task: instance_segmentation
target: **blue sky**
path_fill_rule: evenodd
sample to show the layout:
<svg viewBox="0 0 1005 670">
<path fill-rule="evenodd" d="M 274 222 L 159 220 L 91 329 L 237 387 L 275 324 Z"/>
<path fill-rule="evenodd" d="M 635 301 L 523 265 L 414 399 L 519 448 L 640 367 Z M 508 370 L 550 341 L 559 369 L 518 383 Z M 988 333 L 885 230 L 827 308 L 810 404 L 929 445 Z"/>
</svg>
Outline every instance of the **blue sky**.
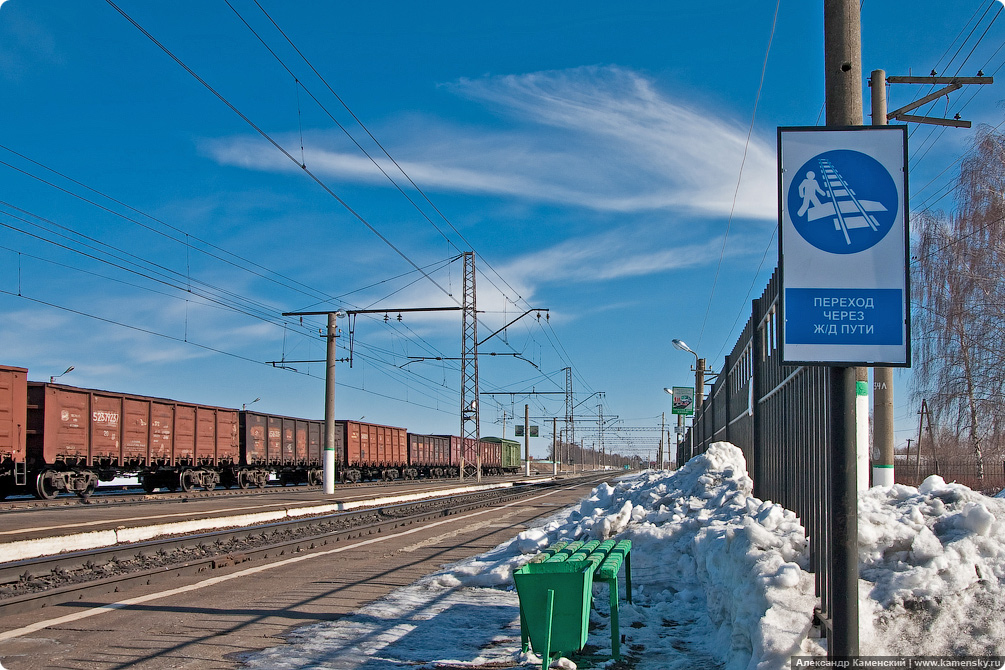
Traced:
<svg viewBox="0 0 1005 670">
<path fill-rule="evenodd" d="M 530 308 L 548 308 L 548 320 L 526 317 L 483 346 L 480 364 L 482 392 L 541 391 L 542 396 L 483 396 L 481 434 L 501 434 L 503 415 L 529 410 L 550 436 L 550 416 L 564 414 L 565 367 L 572 366 L 578 415 L 614 417 L 617 428 L 655 426 L 670 403 L 663 387 L 691 384 L 693 357 L 669 345 L 681 337 L 718 371 L 776 263 L 775 127 L 823 123 L 822 2 L 783 0 L 777 3 L 575 2 L 452 3 L 184 2 L 94 2 L 8 0 L 0 5 L 0 347 L 3 363 L 28 367 L 30 379 L 45 379 L 74 365 L 66 383 L 228 406 L 253 402 L 263 411 L 315 417 L 323 415 L 323 365 L 300 362 L 278 370 L 269 361 L 323 359 L 322 319 L 282 319 L 282 311 L 457 306 L 461 293 L 460 251 L 475 249 L 482 337 Z M 460 356 L 458 313 L 388 318 L 357 318 L 353 363 L 339 365 L 338 415 L 434 433 L 458 433 L 458 362 L 417 359 Z M 909 5 L 867 0 L 862 5 L 863 69 L 898 74 L 995 74 L 1005 61 L 1005 19 L 996 22 L 1000 2 L 922 0 Z M 973 131 L 924 127 L 911 130 L 911 209 L 952 206 L 944 192 Z M 1000 83 L 944 97 L 929 110 L 995 126 L 1002 122 Z M 898 444 L 912 436 L 916 410 L 907 403 L 906 374 L 897 373 Z M 654 433 L 625 431 L 605 438 L 616 450 L 652 448 Z M 889 89 L 891 110 L 928 91 L 897 84 Z M 125 13 L 225 99 L 230 108 L 126 19 Z M 576 437 L 595 443 L 597 428 L 582 424 Z"/>
</svg>

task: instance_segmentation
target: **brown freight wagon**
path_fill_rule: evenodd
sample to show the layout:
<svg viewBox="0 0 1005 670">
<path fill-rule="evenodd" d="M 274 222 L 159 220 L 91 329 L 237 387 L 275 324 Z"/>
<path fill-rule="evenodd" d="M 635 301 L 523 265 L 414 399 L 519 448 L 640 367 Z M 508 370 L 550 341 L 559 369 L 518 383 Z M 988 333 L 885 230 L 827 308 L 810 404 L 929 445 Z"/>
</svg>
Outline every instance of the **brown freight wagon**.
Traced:
<svg viewBox="0 0 1005 670">
<path fill-rule="evenodd" d="M 501 474 L 502 470 L 502 451 L 501 444 L 497 442 L 481 439 L 479 442 L 481 449 L 481 459 L 483 474 Z"/>
<path fill-rule="evenodd" d="M 308 482 L 312 485 L 320 485 L 322 481 L 322 454 L 324 435 L 324 422 L 320 421 L 273 415 L 244 410 L 240 412 L 241 458 L 231 477 L 242 489 L 251 486 L 265 486 L 271 472 L 276 472 L 282 485 Z"/>
<path fill-rule="evenodd" d="M 450 436 L 441 436 L 449 438 L 451 446 L 451 465 L 453 466 L 455 474 L 459 473 L 461 457 L 463 457 L 465 470 L 472 470 L 477 466 L 480 451 L 483 462 L 486 455 L 485 444 L 471 438 L 461 438 L 455 435 Z M 464 446 L 463 453 L 461 448 L 462 442 Z"/>
<path fill-rule="evenodd" d="M 429 477 L 454 477 L 458 475 L 457 461 L 456 454 L 452 455 L 452 441 L 450 436 L 438 435 L 421 435 L 408 433 L 408 461 L 410 469 L 416 471 L 416 476 Z"/>
<path fill-rule="evenodd" d="M 477 441 L 472 438 L 463 438 L 464 449 L 462 454 L 460 447 L 462 440 L 459 436 L 439 436 L 450 440 L 451 448 L 451 464 L 453 469 L 451 476 L 456 476 L 459 471 L 461 457 L 463 454 L 465 470 L 471 470 L 475 469 L 480 459 L 482 474 L 500 474 L 505 472 L 503 454 L 503 446 L 498 442 L 498 438 L 482 439 Z"/>
<path fill-rule="evenodd" d="M 353 421 L 337 421 L 335 434 L 336 468 L 341 470 L 341 479 L 345 481 L 359 481 L 363 479 L 397 479 L 408 466 L 407 431 L 403 428 Z"/>
<path fill-rule="evenodd" d="M 159 487 L 187 491 L 199 486 L 212 490 L 220 481 L 220 470 L 240 458 L 237 410 L 176 402 L 171 400 L 37 382 L 28 382 L 28 431 L 26 447 L 28 470 L 35 473 L 35 489 L 39 497 L 48 499 L 65 490 L 85 496 L 93 492 L 99 480 L 108 481 L 120 474 L 136 473 L 145 490 L 151 492 Z"/>
<path fill-rule="evenodd" d="M 8 366 L 0 366 L 0 500 L 12 494 L 16 488 L 25 486 L 26 482 L 27 380 L 27 369 Z"/>
<path fill-rule="evenodd" d="M 459 467 L 462 457 L 466 468 L 472 468 L 476 465 L 478 458 L 478 442 L 472 438 L 462 438 L 450 435 L 452 463 Z M 462 450 L 461 445 L 464 445 Z"/>
</svg>

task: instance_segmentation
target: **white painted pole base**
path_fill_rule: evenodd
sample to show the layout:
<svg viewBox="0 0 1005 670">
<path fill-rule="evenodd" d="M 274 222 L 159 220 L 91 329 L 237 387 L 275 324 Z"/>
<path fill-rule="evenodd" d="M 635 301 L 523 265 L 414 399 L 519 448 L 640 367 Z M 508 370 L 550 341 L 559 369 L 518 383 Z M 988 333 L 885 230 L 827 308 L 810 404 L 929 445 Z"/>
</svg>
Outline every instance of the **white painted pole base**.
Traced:
<svg viewBox="0 0 1005 670">
<path fill-rule="evenodd" d="M 895 481 L 895 472 L 893 466 L 881 467 L 883 466 L 874 466 L 872 471 L 873 475 L 873 486 L 879 486 L 890 487 L 894 485 Z"/>
<path fill-rule="evenodd" d="M 324 491 L 326 495 L 332 495 L 335 491 L 335 451 L 327 449 L 324 452 L 323 477 L 323 481 Z"/>
<path fill-rule="evenodd" d="M 856 440 L 857 490 L 861 492 L 869 489 L 869 405 L 868 382 L 857 381 L 856 386 Z"/>
</svg>

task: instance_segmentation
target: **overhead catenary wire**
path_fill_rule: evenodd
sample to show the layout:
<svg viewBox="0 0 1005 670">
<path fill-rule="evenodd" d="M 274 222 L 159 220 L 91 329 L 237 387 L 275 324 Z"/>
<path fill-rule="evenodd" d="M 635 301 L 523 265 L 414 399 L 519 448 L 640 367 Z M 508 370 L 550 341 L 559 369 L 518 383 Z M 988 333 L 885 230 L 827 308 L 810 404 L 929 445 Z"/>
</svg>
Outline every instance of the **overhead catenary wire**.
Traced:
<svg viewBox="0 0 1005 670">
<path fill-rule="evenodd" d="M 224 96 L 200 76 L 128 14 L 111 0 L 105 1 L 146 37 L 236 114 L 246 123 L 277 149 L 292 162 L 298 165 L 302 171 L 306 174 L 355 218 L 362 223 L 387 245 L 417 270 L 422 272 L 421 268 L 399 248 L 395 245 L 372 224 L 340 197 L 309 168 L 301 164 L 274 138 L 255 123 Z M 426 277 L 442 292 L 456 302 L 455 298 L 427 274 Z"/>
<path fill-rule="evenodd" d="M 711 308 L 725 253 L 726 246 L 743 176 L 743 171 L 755 123 L 757 110 L 763 88 L 769 57 L 777 23 L 781 0 L 777 0 L 762 66 L 758 88 L 756 93 L 748 131 L 738 172 L 737 181 L 732 200 L 719 257 L 709 292 L 709 297 L 697 340 L 697 346 L 701 345 Z"/>
<path fill-rule="evenodd" d="M 422 198 L 450 228 L 466 246 L 467 249 L 475 251 L 474 247 L 446 216 L 439 207 L 436 206 L 421 187 L 417 184 L 394 157 L 389 153 L 385 147 L 373 134 L 370 130 L 348 105 L 342 97 L 333 88 L 328 82 L 326 78 L 315 68 L 313 64 L 282 28 L 257 0 L 253 0 L 263 14 L 282 36 L 315 75 L 350 115 L 353 119 L 364 131 L 388 159 L 392 162 L 395 167 L 406 179 L 409 183 Z M 526 308 L 531 308 L 530 304 L 526 302 L 505 278 L 480 254 L 478 254 L 484 265 L 489 268 L 492 273 L 496 275 L 503 284 L 512 291 L 516 297 L 512 302 L 516 305 L 518 301 L 523 303 Z M 424 217 L 447 241 L 452 247 L 459 251 L 459 247 L 452 242 L 423 212 Z M 498 291 L 505 296 L 505 292 L 500 289 L 493 284 Z M 389 180 L 397 186 L 396 182 L 385 173 Z M 373 162 L 372 157 L 360 147 Z M 421 208 L 416 207 L 421 213 Z M 271 53 L 272 50 L 266 45 Z M 252 32 L 258 36 L 253 29 Z M 248 25 L 246 21 L 242 20 Z"/>
<path fill-rule="evenodd" d="M 278 141 L 256 124 L 224 96 L 196 73 L 177 56 L 111 0 L 105 1 L 146 37 L 236 114 L 246 123 L 296 165 L 337 202 L 414 268 L 421 273 L 442 292 L 456 302 L 456 298 L 425 272 L 406 254 L 330 188 L 309 168 L 300 164 Z"/>
<path fill-rule="evenodd" d="M 407 263 L 425 275 L 418 264 L 336 193 L 319 177 L 307 167 L 300 164 L 292 154 L 267 132 L 255 123 L 216 89 L 200 76 L 128 14 L 111 0 L 105 1 L 155 45 L 229 108 L 262 137 L 291 161 L 299 166 L 304 173 L 349 213 L 354 218 L 367 228 Z M 442 292 L 456 301 L 450 293 L 431 277 L 426 275 L 428 280 Z"/>
<path fill-rule="evenodd" d="M 280 65 L 303 89 L 336 126 L 370 161 L 378 170 L 430 225 L 457 251 L 462 251 L 408 194 L 347 129 L 303 83 L 292 69 L 229 1 L 225 0 L 232 11 Z M 309 68 L 370 138 L 416 191 L 464 243 L 468 249 L 475 250 L 470 243 L 418 185 L 334 89 L 283 29 L 261 5 L 256 2 L 260 10 Z M 523 302 L 528 310 L 532 308 L 509 283 L 488 261 L 483 255 L 477 254 L 481 261 L 500 281 L 516 295 L 516 299 L 511 298 L 489 277 L 482 273 L 481 278 L 487 280 L 503 297 L 506 302 Z"/>
<path fill-rule="evenodd" d="M 193 279 L 192 274 L 188 272 L 183 268 L 180 273 L 185 276 L 185 286 L 180 281 L 175 284 L 175 288 L 178 290 L 184 290 L 186 293 L 191 290 L 187 284 L 189 279 Z M 546 346 L 553 341 L 560 344 L 560 340 L 558 338 L 558 333 L 551 329 L 551 332 L 546 334 L 551 336 L 549 341 L 540 340 L 538 341 Z M 198 248 L 199 244 L 193 240 L 183 240 L 182 243 L 185 244 L 185 248 L 194 250 Z M 235 293 L 226 299 L 227 302 L 232 304 L 237 300 L 244 300 L 248 298 L 245 296 L 240 296 Z M 513 301 L 522 300 L 521 296 L 517 294 L 514 299 L 513 294 L 507 291 L 505 297 L 508 302 Z M 575 373 L 577 380 L 577 387 L 582 379 L 582 375 L 583 371 L 575 367 Z M 304 155 L 304 147 L 302 141 L 301 146 L 301 154 L 300 161 L 302 165 L 306 162 Z M 408 340 L 401 340 L 402 343 L 406 341 L 411 342 L 412 338 L 410 334 L 403 334 L 403 337 L 408 337 Z M 534 329 L 533 330 L 532 337 L 544 337 Z M 300 89 L 301 87 L 294 81 L 294 86 L 298 93 L 301 93 Z M 289 153 L 294 154 L 296 153 L 294 148 L 291 148 Z M 579 388 L 590 388 L 585 383 Z M 299 103 L 298 105 L 298 122 L 300 119 L 299 112 L 300 114 Z M 303 122 L 305 126 L 306 124 L 307 117 L 303 117 Z M 291 140 L 288 144 L 290 148 L 294 144 Z M 564 351 L 565 356 L 568 358 L 568 351 Z M 195 253 L 193 250 L 193 258 L 195 257 Z M 235 300 L 229 300 L 231 296 Z M 302 100 L 306 102 L 306 97 Z M 519 345 L 515 348 L 519 350 Z M 219 283 L 217 283 L 217 287 L 219 288 Z M 410 343 L 406 346 L 412 346 Z M 406 252 L 409 251 L 405 247 Z M 563 346 L 561 350 L 565 350 Z M 60 217 L 54 217 L 58 219 Z M 323 296 L 319 296 L 323 298 Z"/>
</svg>

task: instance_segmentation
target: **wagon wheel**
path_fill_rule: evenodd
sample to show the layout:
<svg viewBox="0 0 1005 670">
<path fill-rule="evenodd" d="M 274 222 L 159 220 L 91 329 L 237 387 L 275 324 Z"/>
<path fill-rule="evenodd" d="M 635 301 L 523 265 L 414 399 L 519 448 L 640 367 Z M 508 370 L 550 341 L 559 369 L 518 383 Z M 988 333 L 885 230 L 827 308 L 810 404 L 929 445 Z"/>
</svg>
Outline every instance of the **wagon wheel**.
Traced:
<svg viewBox="0 0 1005 670">
<path fill-rule="evenodd" d="M 193 490 L 195 486 L 195 479 L 193 471 L 189 470 L 183 470 L 179 475 L 178 479 L 179 487 L 183 492 L 189 492 Z"/>
<path fill-rule="evenodd" d="M 155 481 L 153 477 L 149 475 L 146 475 L 141 478 L 141 485 L 144 491 L 149 494 L 153 493 L 157 487 Z"/>
<path fill-rule="evenodd" d="M 208 491 L 212 491 L 215 487 L 217 483 L 216 479 L 212 477 L 206 476 L 208 477 L 204 477 L 204 482 L 203 486 L 204 490 Z"/>
<path fill-rule="evenodd" d="M 86 500 L 93 494 L 97 487 L 96 482 L 91 480 L 83 490 L 77 491 L 78 497 L 82 500 Z"/>
<path fill-rule="evenodd" d="M 37 498 L 45 500 L 53 500 L 58 494 L 59 490 L 57 489 L 53 480 L 53 473 L 48 470 L 44 470 L 37 475 L 35 491 Z"/>
<path fill-rule="evenodd" d="M 248 474 L 247 470 L 240 470 L 237 475 L 237 484 L 240 489 L 248 489 L 250 485 Z"/>
</svg>

